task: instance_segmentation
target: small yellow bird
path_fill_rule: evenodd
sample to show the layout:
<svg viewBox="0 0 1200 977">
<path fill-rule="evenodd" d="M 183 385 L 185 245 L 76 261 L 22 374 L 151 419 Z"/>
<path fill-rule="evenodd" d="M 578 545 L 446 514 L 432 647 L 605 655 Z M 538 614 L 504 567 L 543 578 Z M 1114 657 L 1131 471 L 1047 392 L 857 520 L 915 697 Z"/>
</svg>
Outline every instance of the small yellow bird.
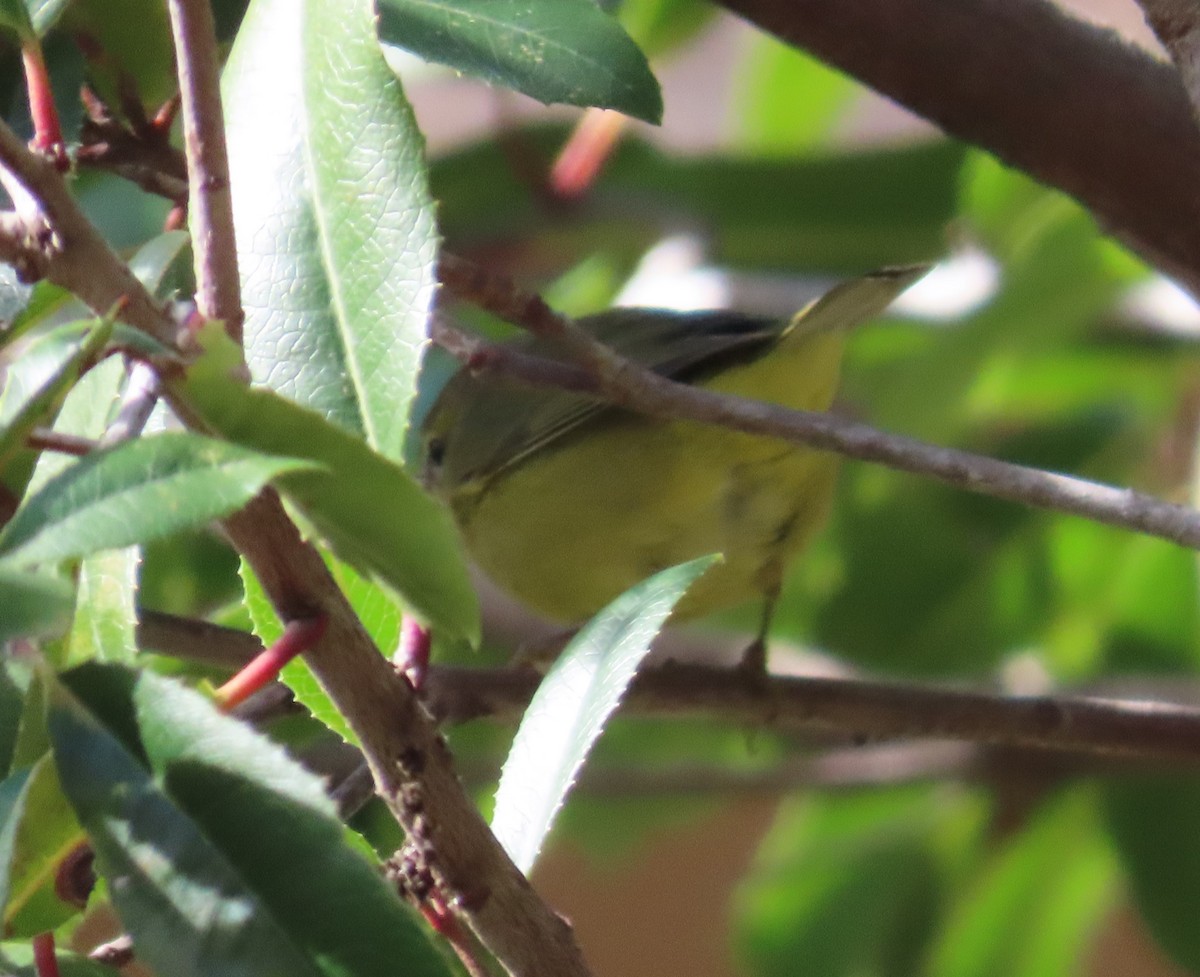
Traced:
<svg viewBox="0 0 1200 977">
<path fill-rule="evenodd" d="M 759 598 L 765 599 L 762 640 L 788 563 L 819 528 L 827 515 L 837 473 L 836 455 L 705 424 L 649 418 L 565 391 L 530 387 L 502 377 L 460 371 L 450 379 L 424 421 L 421 440 L 424 483 L 449 505 L 473 559 L 501 586 L 551 619 L 578 624 L 637 582 L 662 569 L 711 552 L 725 557 L 696 583 L 675 611 L 678 620 Z M 577 324 L 627 358 L 677 381 L 804 410 L 825 411 L 835 395 L 847 329 L 877 315 L 927 270 L 924 266 L 890 268 L 841 284 L 785 322 L 723 311 L 690 313 L 622 307 L 578 320 Z M 523 352 L 562 360 L 568 356 L 556 342 L 526 337 L 516 342 Z"/>
</svg>

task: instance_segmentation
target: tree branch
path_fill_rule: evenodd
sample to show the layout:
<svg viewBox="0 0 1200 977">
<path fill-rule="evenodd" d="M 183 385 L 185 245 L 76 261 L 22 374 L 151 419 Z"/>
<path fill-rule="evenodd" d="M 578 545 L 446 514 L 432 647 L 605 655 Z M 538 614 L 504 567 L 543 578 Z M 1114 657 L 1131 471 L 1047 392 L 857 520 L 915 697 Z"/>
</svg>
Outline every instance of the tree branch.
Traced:
<svg viewBox="0 0 1200 977">
<path fill-rule="evenodd" d="M 1176 704 L 1064 696 L 1020 696 L 875 680 L 769 676 L 764 686 L 731 669 L 670 663 L 643 671 L 635 680 L 622 708 L 635 715 L 665 717 L 698 716 L 798 733 L 842 736 L 857 742 L 890 739 L 952 739 L 996 746 L 1020 747 L 1092 755 L 1138 757 L 1164 762 L 1200 764 L 1200 709 Z M 505 721 L 517 721 L 541 679 L 536 673 L 515 670 L 437 667 L 430 671 L 427 695 L 433 712 L 447 721 L 461 722 L 484 716 Z"/>
<path fill-rule="evenodd" d="M 413 691 L 378 652 L 315 549 L 302 539 L 275 492 L 268 489 L 223 524 L 228 537 L 251 565 L 282 620 L 323 617 L 329 621 L 325 636 L 304 658 L 359 740 L 378 791 L 406 832 L 409 844 L 422 854 L 451 909 L 465 917 L 486 946 L 515 977 L 589 977 L 569 925 L 543 903 L 497 841 L 456 777 L 448 749 Z M 241 315 L 227 169 L 215 65 L 215 42 L 207 0 L 168 0 L 176 41 L 185 124 L 188 128 L 188 159 L 199 310 L 204 317 L 224 319 L 231 331 L 240 336 Z"/>
<path fill-rule="evenodd" d="M 1137 0 L 1154 32 L 1170 54 L 1180 74 L 1195 117 L 1200 118 L 1200 10 L 1192 0 Z"/>
<path fill-rule="evenodd" d="M 18 204 L 18 213 L 3 215 L 9 246 L 3 250 L 4 260 L 9 260 L 13 240 L 19 242 L 24 255 L 14 262 L 19 269 L 32 265 L 35 271 L 76 295 L 98 315 L 106 315 L 120 300 L 125 299 L 119 317 L 169 346 L 174 346 L 177 325 L 114 252 L 79 208 L 62 178 L 50 163 L 30 151 L 9 126 L 0 121 L 0 165 L 8 182 L 17 184 L 18 196 L 22 191 L 35 206 L 28 212 Z"/>
<path fill-rule="evenodd" d="M 988 150 L 1004 162 L 1070 194 L 1092 211 L 1104 228 L 1160 269 L 1200 293 L 1200 198 L 1195 177 L 1200 170 L 1200 138 L 1176 70 L 1120 40 L 1114 33 L 1078 21 L 1045 0 L 721 0 L 724 6 L 767 31 L 854 76 L 957 137 Z"/>
<path fill-rule="evenodd" d="M 167 0 L 176 51 L 189 182 L 189 220 L 195 256 L 198 310 L 206 319 L 222 319 L 230 336 L 240 343 L 244 315 L 241 302 L 228 156 L 219 83 L 219 61 L 210 0 Z"/>
<path fill-rule="evenodd" d="M 1139 757 L 1153 761 L 1200 763 L 1200 708 L 1184 704 L 1084 692 L 1031 696 L 857 678 L 770 675 L 764 684 L 729 666 L 686 665 L 672 661 L 641 671 L 622 705 L 623 714 L 651 717 L 699 717 L 820 737 L 834 737 L 851 741 L 904 739 L 959 740 L 977 744 L 1093 756 Z M 439 722 L 456 725 L 482 718 L 511 723 L 519 722 L 542 678 L 533 669 L 430 666 L 423 692 L 426 707 Z M 261 643 L 243 632 L 145 612 L 138 632 L 139 644 L 169 653 L 235 667 L 261 650 Z M 205 640 L 196 648 L 197 628 Z"/>
<path fill-rule="evenodd" d="M 481 341 L 439 321 L 433 332 L 433 339 L 477 372 L 493 372 L 537 386 L 565 389 L 650 416 L 715 424 L 744 432 L 770 436 L 929 477 L 961 489 L 1068 514 L 1162 538 L 1188 548 L 1200 549 L 1200 512 L 1133 491 L 1006 462 L 889 433 L 831 414 L 795 410 L 675 382 L 609 354 L 612 368 L 599 371 L 526 354 L 512 346 Z"/>
</svg>

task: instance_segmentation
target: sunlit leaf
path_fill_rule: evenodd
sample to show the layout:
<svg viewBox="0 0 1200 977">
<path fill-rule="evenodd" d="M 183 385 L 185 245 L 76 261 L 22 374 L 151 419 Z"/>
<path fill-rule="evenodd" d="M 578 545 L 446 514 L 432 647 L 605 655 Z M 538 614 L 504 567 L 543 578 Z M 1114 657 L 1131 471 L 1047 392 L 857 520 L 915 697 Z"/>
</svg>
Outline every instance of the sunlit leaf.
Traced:
<svg viewBox="0 0 1200 977">
<path fill-rule="evenodd" d="M 0 562 L 18 566 L 54 561 L 157 538 L 177 530 L 203 524 L 245 505 L 272 476 L 304 466 L 296 459 L 269 457 L 231 445 L 190 434 L 172 433 L 141 438 L 89 454 L 51 480 L 26 502 L 0 535 Z"/>
<path fill-rule="evenodd" d="M 496 794 L 491 828 L 520 870 L 529 873 L 552 826 L 555 817 L 588 754 L 620 700 L 657 633 L 689 586 L 714 563 L 714 557 L 706 557 L 663 571 L 631 589 L 594 617 L 572 640 L 543 681 L 528 708 L 513 743 Z"/>
<path fill-rule="evenodd" d="M 246 356 L 254 377 L 353 433 L 390 458 L 399 458 L 433 294 L 436 234 L 425 176 L 422 141 L 399 83 L 383 61 L 367 0 L 344 3 L 333 0 L 256 0 L 249 10 L 224 74 L 236 225 L 246 318 Z"/>
</svg>

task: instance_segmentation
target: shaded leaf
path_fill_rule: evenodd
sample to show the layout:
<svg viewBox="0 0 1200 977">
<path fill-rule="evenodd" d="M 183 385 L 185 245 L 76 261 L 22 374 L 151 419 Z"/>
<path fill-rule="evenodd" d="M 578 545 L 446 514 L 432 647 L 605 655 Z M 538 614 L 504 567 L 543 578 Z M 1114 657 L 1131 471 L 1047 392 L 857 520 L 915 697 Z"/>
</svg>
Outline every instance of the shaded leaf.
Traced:
<svg viewBox="0 0 1200 977">
<path fill-rule="evenodd" d="M 318 415 L 265 390 L 251 389 L 223 375 L 220 352 L 210 354 L 189 370 L 184 391 L 190 402 L 217 431 L 234 442 L 258 451 L 294 451 L 321 465 L 320 470 L 289 473 L 276 484 L 319 530 L 335 555 L 392 588 L 417 613 L 454 636 L 478 640 L 480 612 L 450 515 L 418 487 L 404 470 Z M 210 342 L 223 343 L 222 337 L 210 331 Z"/>
<path fill-rule="evenodd" d="M 53 478 L 23 505 L 0 536 L 0 560 L 11 566 L 55 561 L 160 537 L 177 530 L 205 523 L 245 505 L 270 478 L 303 466 L 297 459 L 269 457 L 218 441 L 182 432 L 144 437 L 92 453 Z"/>
<path fill-rule="evenodd" d="M 16 842 L 17 830 L 19 826 L 31 772 L 30 768 L 20 768 L 7 775 L 0 783 L 0 910 L 7 906 L 11 887 L 11 868 Z"/>
<path fill-rule="evenodd" d="M 0 777 L 6 776 L 15 767 L 12 763 L 19 731 L 21 717 L 24 706 L 26 682 L 24 666 L 11 660 L 0 660 Z"/>
<path fill-rule="evenodd" d="M 1157 941 L 1188 971 L 1200 971 L 1200 934 L 1195 923 L 1200 913 L 1200 849 L 1195 828 L 1200 821 L 1200 785 L 1188 777 L 1129 778 L 1106 786 L 1104 798 L 1108 821 L 1137 907 Z"/>
<path fill-rule="evenodd" d="M 544 103 L 561 103 L 616 109 L 654 124 L 662 120 L 662 95 L 643 53 L 618 24 L 591 0 L 424 0 L 380 0 L 380 37 L 384 42 L 405 48 L 430 61 L 442 63 L 492 83 L 516 89 Z"/>
<path fill-rule="evenodd" d="M 1079 968 L 1079 961 L 1114 897 L 1115 863 L 1105 838 L 1098 828 L 1094 794 L 1079 789 L 1051 799 L 1021 831 L 998 850 L 969 893 L 959 900 L 931 957 L 928 973 L 933 977 L 1038 977 L 1068 973 Z"/>
<path fill-rule="evenodd" d="M 68 581 L 49 575 L 18 571 L 8 567 L 0 567 L 0 640 L 21 637 L 34 637 L 61 633 L 69 624 L 74 592 Z"/>
<path fill-rule="evenodd" d="M 23 0 L 0 0 L 0 26 L 6 27 L 14 31 L 23 45 L 36 37 L 33 25 L 30 19 L 29 12 Z"/>
<path fill-rule="evenodd" d="M 514 739 L 496 794 L 491 828 L 517 866 L 528 875 L 559 810 L 580 769 L 666 619 L 692 583 L 715 562 L 716 557 L 705 557 L 665 570 L 627 591 L 594 617 L 568 645 L 535 694 Z"/>
<path fill-rule="evenodd" d="M 207 700 L 167 680 L 90 665 L 66 677 L 84 703 L 60 689 L 51 696 L 50 726 L 65 788 L 90 835 L 117 908 L 147 964 L 158 972 L 185 975 L 341 975 L 446 974 L 446 968 L 407 910 L 366 860 L 348 847 L 319 780 L 288 758 L 278 746 L 215 710 Z M 120 730 L 100 720 L 95 709 L 104 699 L 104 712 L 137 724 Z"/>
<path fill-rule="evenodd" d="M 43 423 L 56 413 L 68 391 L 79 379 L 82 369 L 99 354 L 106 344 L 112 332 L 112 321 L 101 320 L 82 326 L 65 328 L 58 333 L 66 337 L 78 332 L 78 339 L 72 350 L 68 345 L 64 351 L 67 355 L 54 367 L 36 389 L 14 411 L 8 397 L 4 398 L 4 413 L 9 415 L 0 431 L 0 469 L 6 464 L 17 450 L 23 447 L 25 439 L 39 423 Z"/>
<path fill-rule="evenodd" d="M 494 243 L 518 234 L 533 266 L 541 275 L 548 260 L 556 266 L 594 252 L 599 240 L 609 249 L 625 248 L 633 262 L 681 218 L 701 222 L 711 243 L 710 261 L 758 269 L 859 273 L 883 265 L 927 261 L 945 251 L 945 225 L 954 216 L 956 179 L 965 150 L 950 142 L 783 159 L 667 155 L 634 138 L 626 138 L 611 156 L 598 185 L 605 193 L 634 203 L 628 220 L 606 211 L 601 221 L 576 212 L 568 220 L 545 214 L 530 183 L 507 165 L 503 148 L 489 140 L 441 159 L 431 168 L 431 186 L 439 203 L 439 226 L 456 248 Z M 514 134 L 535 158 L 551 159 L 567 134 L 559 128 L 518 129 Z"/>
<path fill-rule="evenodd" d="M 175 92 L 178 84 L 174 68 L 174 51 L 166 5 L 154 0 L 73 0 L 61 20 L 61 26 L 71 32 L 87 38 L 104 53 L 89 65 L 91 83 L 110 105 L 119 105 L 120 76 L 123 71 L 133 80 L 140 98 L 151 113 Z"/>
<path fill-rule="evenodd" d="M 984 807 L 965 792 L 934 796 L 917 788 L 832 796 L 815 794 L 786 800 L 755 858 L 755 863 L 736 897 L 736 944 L 749 972 L 759 977 L 782 977 L 795 972 L 796 961 L 803 960 L 806 971 L 826 977 L 921 972 L 918 963 L 935 931 L 938 913 L 949 889 L 950 862 L 962 853 L 938 849 L 957 834 L 958 848 L 968 848 L 982 828 Z"/>
<path fill-rule="evenodd" d="M 62 900 L 56 891 L 55 876 L 62 862 L 83 840 L 83 831 L 65 800 L 51 755 L 46 754 L 30 769 L 19 807 L 13 813 L 16 819 L 15 839 L 9 864 L 9 891 L 3 910 L 4 932 L 10 936 L 27 938 L 56 928 L 80 913 L 80 908 Z"/>
</svg>

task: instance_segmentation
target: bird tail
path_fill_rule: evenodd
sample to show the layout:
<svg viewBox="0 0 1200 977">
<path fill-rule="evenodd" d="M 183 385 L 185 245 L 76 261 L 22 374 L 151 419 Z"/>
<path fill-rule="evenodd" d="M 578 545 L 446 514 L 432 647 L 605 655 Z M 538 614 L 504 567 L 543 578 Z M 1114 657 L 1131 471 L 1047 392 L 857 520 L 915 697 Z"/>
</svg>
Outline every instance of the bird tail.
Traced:
<svg viewBox="0 0 1200 977">
<path fill-rule="evenodd" d="M 908 265 L 883 268 L 858 278 L 841 283 L 797 313 L 790 322 L 782 337 L 784 342 L 835 330 L 848 330 L 879 315 L 907 288 L 927 273 L 930 265 Z"/>
</svg>

